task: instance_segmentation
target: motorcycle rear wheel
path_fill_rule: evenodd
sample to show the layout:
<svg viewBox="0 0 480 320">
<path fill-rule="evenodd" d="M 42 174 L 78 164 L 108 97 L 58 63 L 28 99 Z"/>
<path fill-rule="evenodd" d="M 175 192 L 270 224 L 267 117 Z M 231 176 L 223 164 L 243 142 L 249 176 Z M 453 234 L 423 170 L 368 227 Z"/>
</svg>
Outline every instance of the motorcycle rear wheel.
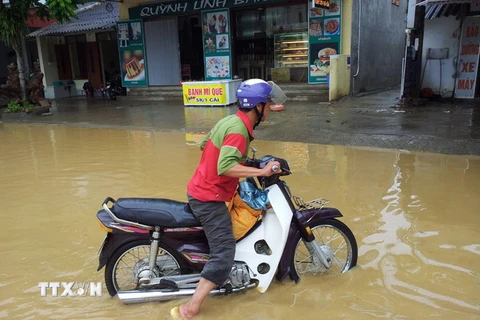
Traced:
<svg viewBox="0 0 480 320">
<path fill-rule="evenodd" d="M 337 274 L 346 272 L 355 266 L 357 262 L 358 254 L 357 244 L 354 236 L 350 229 L 345 224 L 338 220 L 334 219 L 326 219 L 328 220 L 312 221 L 309 225 L 315 237 L 315 241 L 319 244 L 326 256 L 332 260 L 330 269 L 326 269 L 322 263 L 315 258 L 309 251 L 300 235 L 294 240 L 297 244 L 291 261 L 290 270 L 290 278 L 297 281 L 304 275 L 331 274 Z"/>
<path fill-rule="evenodd" d="M 112 297 L 116 295 L 118 291 L 125 291 L 138 289 L 138 274 L 141 270 L 145 270 L 148 266 L 150 250 L 150 240 L 137 240 L 124 245 L 114 252 L 112 256 L 107 263 L 105 270 L 105 282 L 108 292 Z M 154 274 L 158 277 L 177 275 L 186 273 L 186 269 L 185 264 L 177 252 L 171 249 L 160 241 L 157 256 L 157 262 Z"/>
<path fill-rule="evenodd" d="M 110 86 L 108 90 L 108 94 L 110 98 L 110 99 L 115 100 L 117 99 L 117 95 L 116 88 L 115 86 Z"/>
</svg>

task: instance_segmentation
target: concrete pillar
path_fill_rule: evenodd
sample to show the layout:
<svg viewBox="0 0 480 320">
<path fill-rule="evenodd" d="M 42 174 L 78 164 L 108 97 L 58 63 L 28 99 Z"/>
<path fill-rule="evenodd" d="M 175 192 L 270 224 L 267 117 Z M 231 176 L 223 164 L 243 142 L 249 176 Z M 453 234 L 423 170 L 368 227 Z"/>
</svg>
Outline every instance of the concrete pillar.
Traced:
<svg viewBox="0 0 480 320">
<path fill-rule="evenodd" d="M 55 98 L 54 97 L 53 82 L 58 80 L 59 77 L 58 72 L 54 47 L 50 48 L 49 47 L 54 45 L 48 42 L 46 37 L 36 37 L 38 51 L 41 71 L 44 75 L 43 82 L 44 87 L 45 85 L 45 97 L 51 99 Z"/>
<path fill-rule="evenodd" d="M 353 7 L 352 0 L 342 0 L 342 15 L 341 38 L 341 54 L 351 54 L 352 30 L 352 20 L 353 11 L 352 13 Z"/>
<path fill-rule="evenodd" d="M 43 84 L 45 88 L 46 86 L 46 82 L 45 67 L 44 65 L 45 63 L 44 59 L 45 55 L 44 51 L 42 49 L 42 42 L 40 37 L 36 37 L 36 41 L 39 58 L 39 62 L 40 64 L 39 66 L 41 71 L 44 75 L 43 80 Z"/>
<path fill-rule="evenodd" d="M 349 95 L 350 91 L 350 69 L 347 63 L 347 59 L 350 55 L 331 55 L 330 58 L 330 74 L 329 97 L 329 101 L 337 100 L 345 96 Z"/>
</svg>

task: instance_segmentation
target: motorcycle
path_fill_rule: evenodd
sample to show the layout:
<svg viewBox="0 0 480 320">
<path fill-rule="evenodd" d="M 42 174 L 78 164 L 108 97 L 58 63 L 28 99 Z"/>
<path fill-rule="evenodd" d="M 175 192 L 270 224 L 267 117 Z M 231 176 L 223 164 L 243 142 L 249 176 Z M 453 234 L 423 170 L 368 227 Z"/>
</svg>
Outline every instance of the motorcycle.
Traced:
<svg viewBox="0 0 480 320">
<path fill-rule="evenodd" d="M 112 100 L 116 100 L 119 95 L 121 96 L 126 95 L 126 88 L 122 86 L 121 79 L 118 77 L 114 77 L 111 81 L 107 81 L 106 92 L 107 90 L 108 95 Z"/>
<path fill-rule="evenodd" d="M 164 199 L 132 198 L 121 198 L 117 200 L 107 197 L 97 215 L 101 228 L 108 233 L 100 249 L 98 272 L 105 266 L 105 283 L 111 297 L 117 295 L 123 303 L 129 304 L 153 301 L 164 301 L 193 295 L 200 278 L 200 273 L 209 258 L 209 247 L 204 232 L 187 203 Z M 253 147 L 253 157 L 246 160 L 246 166 L 262 168 L 270 161 L 279 161 L 282 172 L 268 177 L 250 178 L 258 187 L 268 191 L 269 207 L 246 235 L 237 240 L 234 263 L 229 276 L 225 283 L 211 291 L 210 295 L 227 294 L 255 288 L 264 294 L 275 277 L 281 282 L 288 277 L 297 283 L 302 275 L 344 273 L 356 265 L 358 253 L 356 240 L 352 232 L 345 224 L 337 219 L 343 216 L 338 209 L 325 207 L 330 201 L 322 198 L 306 202 L 299 197 L 293 196 L 288 186 L 280 177 L 292 175 L 287 160 L 272 156 L 256 157 Z"/>
</svg>

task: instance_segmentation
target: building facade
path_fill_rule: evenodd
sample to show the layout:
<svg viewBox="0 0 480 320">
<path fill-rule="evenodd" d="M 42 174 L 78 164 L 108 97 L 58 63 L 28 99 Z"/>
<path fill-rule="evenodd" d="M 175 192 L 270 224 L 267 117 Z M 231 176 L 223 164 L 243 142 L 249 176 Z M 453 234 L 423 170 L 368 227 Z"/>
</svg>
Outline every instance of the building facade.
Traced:
<svg viewBox="0 0 480 320">
<path fill-rule="evenodd" d="M 352 0 L 331 0 L 330 9 L 312 8 L 312 1 L 302 0 L 287 1 L 283 0 L 250 1 L 246 0 L 185 0 L 148 3 L 125 1 L 120 4 L 120 22 L 131 22 L 130 26 L 119 27 L 119 39 L 123 38 L 127 39 L 137 33 L 136 29 L 141 27 L 143 40 L 142 46 L 125 50 L 125 57 L 120 56 L 121 64 L 130 66 L 132 59 L 143 62 L 138 64 L 147 71 L 143 73 L 147 81 L 137 83 L 150 86 L 176 85 L 183 80 L 214 80 L 240 78 L 261 78 L 278 82 L 322 84 L 326 83 L 330 65 L 330 56 L 340 54 L 350 55 Z M 118 46 L 122 47 L 121 39 Z M 138 55 L 135 59 L 134 50 Z"/>
<path fill-rule="evenodd" d="M 257 77 L 282 83 L 324 84 L 332 80 L 336 88 L 343 87 L 341 91 L 353 94 L 399 85 L 401 76 L 405 44 L 405 20 L 407 13 L 407 1 L 330 0 L 330 9 L 315 8 L 314 0 L 191 0 L 150 2 L 146 3 L 136 0 L 125 0 L 120 5 L 120 21 L 140 22 L 144 29 L 142 53 L 137 60 L 143 60 L 146 81 L 141 85 L 150 86 L 176 85 L 183 80 L 217 80 L 222 76 L 228 79 Z M 331 63 L 338 54 L 346 57 L 338 63 Z M 131 51 L 125 58 L 127 62 L 132 59 Z M 332 65 L 343 70 L 331 70 Z"/>
</svg>

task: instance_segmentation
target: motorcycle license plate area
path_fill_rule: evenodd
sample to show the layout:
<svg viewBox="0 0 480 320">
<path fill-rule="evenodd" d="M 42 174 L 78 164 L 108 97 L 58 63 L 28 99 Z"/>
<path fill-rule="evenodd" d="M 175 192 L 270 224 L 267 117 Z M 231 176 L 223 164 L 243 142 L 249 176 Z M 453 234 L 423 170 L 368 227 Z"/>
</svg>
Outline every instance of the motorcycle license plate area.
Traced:
<svg viewBox="0 0 480 320">
<path fill-rule="evenodd" d="M 268 188 L 268 197 L 273 208 L 267 210 L 261 226 L 237 244 L 235 256 L 235 261 L 244 261 L 256 274 L 255 278 L 259 281 L 257 290 L 263 293 L 267 290 L 272 280 L 281 257 L 286 243 L 292 217 L 292 213 L 288 204 L 278 185 Z M 271 251 L 271 255 L 258 255 L 251 252 L 257 242 L 264 240 L 270 247 Z M 260 271 L 261 265 L 269 265 L 268 270 L 264 273 Z"/>
</svg>

